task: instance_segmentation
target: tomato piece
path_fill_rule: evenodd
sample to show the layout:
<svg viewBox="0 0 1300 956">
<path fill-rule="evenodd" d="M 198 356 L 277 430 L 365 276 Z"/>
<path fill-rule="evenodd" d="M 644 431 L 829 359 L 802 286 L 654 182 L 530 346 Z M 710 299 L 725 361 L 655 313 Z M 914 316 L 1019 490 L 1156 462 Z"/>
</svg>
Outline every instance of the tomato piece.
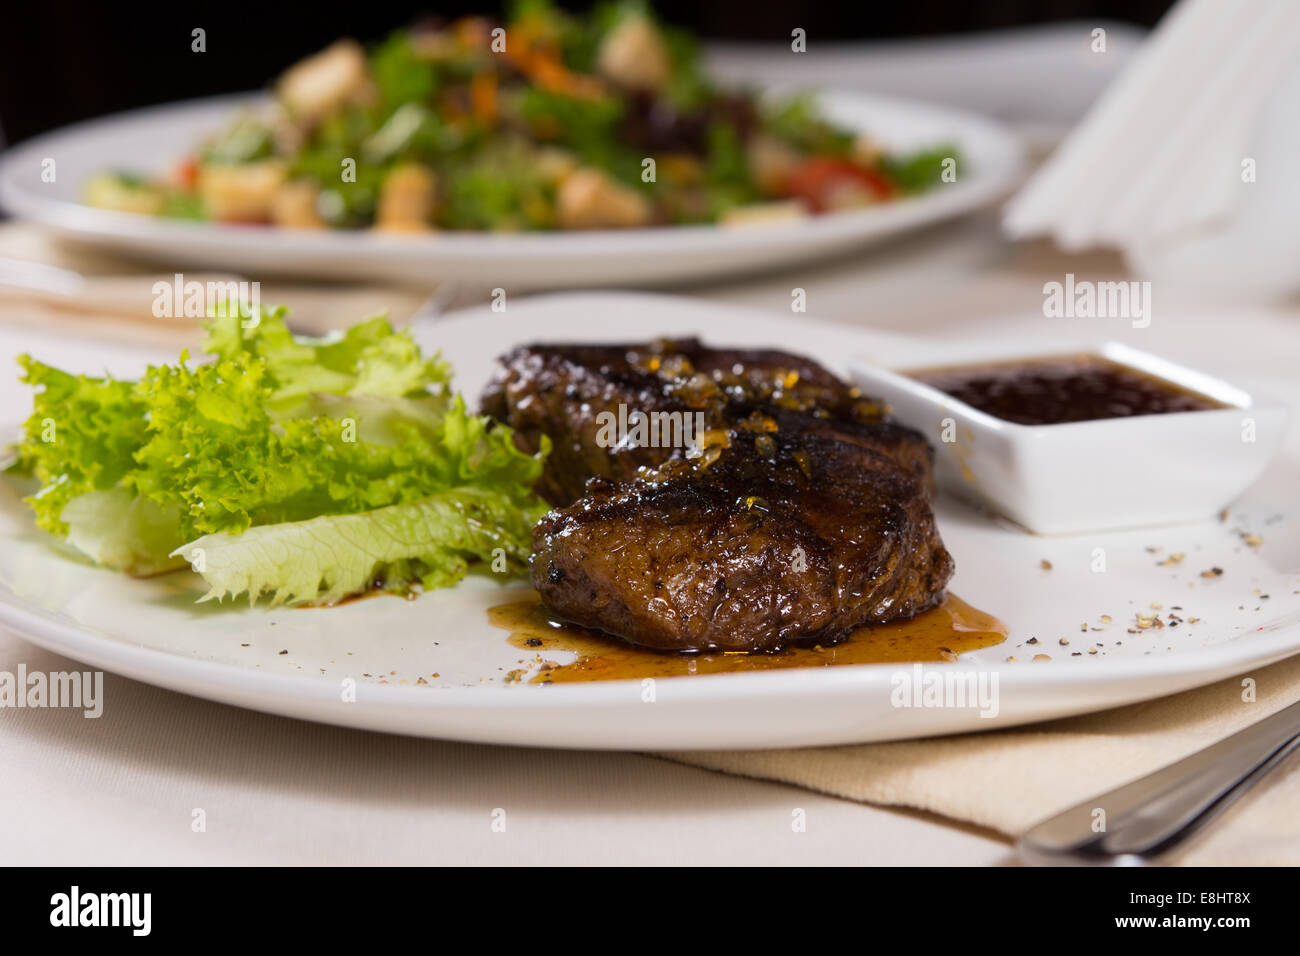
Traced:
<svg viewBox="0 0 1300 956">
<path fill-rule="evenodd" d="M 198 172 L 198 163 L 194 157 L 185 157 L 176 165 L 175 177 L 178 184 L 187 191 L 191 191 L 196 187 Z"/>
<path fill-rule="evenodd" d="M 845 160 L 832 157 L 814 157 L 801 162 L 788 176 L 784 190 L 790 197 L 801 199 L 817 212 L 825 212 L 836 207 L 836 194 L 846 191 L 866 192 L 876 201 L 892 198 L 896 192 L 894 185 L 880 173 Z"/>
</svg>

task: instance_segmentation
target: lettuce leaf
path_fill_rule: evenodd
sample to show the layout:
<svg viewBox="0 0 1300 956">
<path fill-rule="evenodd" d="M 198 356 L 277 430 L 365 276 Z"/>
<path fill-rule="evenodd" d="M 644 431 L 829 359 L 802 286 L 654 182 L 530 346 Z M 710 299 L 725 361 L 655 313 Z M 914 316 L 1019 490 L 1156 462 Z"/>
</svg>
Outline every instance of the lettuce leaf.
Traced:
<svg viewBox="0 0 1300 956">
<path fill-rule="evenodd" d="M 510 429 L 490 427 L 489 420 L 469 414 L 460 395 L 449 400 L 336 396 L 316 396 L 309 404 L 316 415 L 283 419 L 269 412 L 276 394 L 264 363 L 241 352 L 233 358 L 191 368 L 186 363 L 149 370 L 138 391 L 150 407 L 149 440 L 134 456 L 139 466 L 126 480 L 135 490 L 166 508 L 179 508 L 182 532 L 187 539 L 209 533 L 239 533 L 255 525 L 306 520 L 314 516 L 351 513 L 408 502 L 469 482 L 489 488 L 529 487 L 540 473 L 540 461 L 517 450 Z"/>
<path fill-rule="evenodd" d="M 21 380 L 40 389 L 35 396 L 33 411 L 23 426 L 23 437 L 16 447 L 16 471 L 36 477 L 42 488 L 27 500 L 35 512 L 37 524 L 46 531 L 63 537 L 69 529 L 61 516 L 66 505 L 81 494 L 116 487 L 135 465 L 134 454 L 147 440 L 147 407 L 135 397 L 133 382 L 69 374 L 22 355 L 18 360 L 24 371 Z"/>
<path fill-rule="evenodd" d="M 425 359 L 408 331 L 395 332 L 385 316 L 378 315 L 353 326 L 337 338 L 312 340 L 293 336 L 283 321 L 287 311 L 282 307 L 261 310 L 255 317 L 245 305 L 216 314 L 208 324 L 205 351 L 221 360 L 238 361 L 241 356 L 262 360 L 270 389 L 269 409 L 284 414 L 305 396 L 316 394 L 427 398 L 432 386 L 444 393 L 450 381 L 450 367 L 438 355 Z"/>
<path fill-rule="evenodd" d="M 138 576 L 148 576 L 184 566 L 185 561 L 172 555 L 180 540 L 178 515 L 164 509 L 151 500 L 133 494 L 122 486 L 105 490 L 87 492 L 72 499 L 62 510 L 61 519 L 67 526 L 67 542 L 97 563 Z"/>
<path fill-rule="evenodd" d="M 531 529 L 546 508 L 541 503 L 522 503 L 503 493 L 462 486 L 412 502 L 355 514 L 317 517 L 303 521 L 257 526 L 237 535 L 209 534 L 176 550 L 211 586 L 203 601 L 247 594 L 251 605 L 261 593 L 271 593 L 271 605 L 307 603 L 329 604 L 372 587 L 403 591 L 416 584 L 428 589 L 451 585 L 466 575 L 469 557 L 504 560 L 515 572 L 525 567 L 531 548 Z"/>
<path fill-rule="evenodd" d="M 329 600 L 378 586 L 396 589 L 444 586 L 462 577 L 468 560 L 507 557 L 507 570 L 518 571 L 527 557 L 531 527 L 546 508 L 532 491 L 549 446 L 533 457 L 517 449 L 511 429 L 468 411 L 463 398 L 451 390 L 451 368 L 437 355 L 425 358 L 408 331 L 397 331 L 380 315 L 326 340 L 292 336 L 280 308 L 250 311 L 219 308 L 207 327 L 208 361 L 193 363 L 184 352 L 176 364 L 150 367 L 139 382 L 71 375 L 24 357 L 25 381 L 39 388 L 15 466 L 42 484 L 30 501 L 40 525 L 103 565 L 144 575 L 184 564 L 183 544 L 212 552 L 204 574 L 215 593 L 271 593 L 278 602 Z M 302 558 L 314 534 L 326 542 L 320 555 Z M 268 559 L 287 546 L 296 549 L 292 563 Z"/>
</svg>

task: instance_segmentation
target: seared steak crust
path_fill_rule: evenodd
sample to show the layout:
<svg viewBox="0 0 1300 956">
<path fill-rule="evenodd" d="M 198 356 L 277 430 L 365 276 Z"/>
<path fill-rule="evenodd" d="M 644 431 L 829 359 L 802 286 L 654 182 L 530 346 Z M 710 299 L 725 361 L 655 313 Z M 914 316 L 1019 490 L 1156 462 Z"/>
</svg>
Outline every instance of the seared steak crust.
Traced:
<svg viewBox="0 0 1300 956">
<path fill-rule="evenodd" d="M 673 448 L 603 447 L 597 443 L 599 412 L 617 412 L 619 405 L 644 411 L 687 411 L 685 404 L 665 394 L 660 377 L 631 363 L 621 349 L 574 346 L 535 346 L 516 349 L 501 358 L 502 367 L 482 398 L 482 411 L 514 427 L 517 441 L 530 454 L 538 451 L 543 433 L 551 437 L 552 449 L 537 492 L 550 503 L 562 506 L 578 499 L 592 476 L 623 480 L 635 477 L 638 467 L 658 465 L 671 456 Z"/>
<path fill-rule="evenodd" d="M 645 412 L 704 413 L 706 428 L 727 427 L 755 409 L 770 414 L 800 412 L 836 422 L 843 428 L 885 422 L 884 407 L 862 396 L 820 365 L 804 357 L 775 350 L 710 349 L 694 338 L 619 345 L 536 345 L 517 348 L 500 358 L 501 367 L 482 397 L 482 411 L 512 426 L 522 447 L 531 454 L 540 447 L 542 433 L 553 440 L 545 475 L 536 490 L 550 503 L 562 506 L 580 498 L 590 477 L 630 480 L 643 467 L 654 467 L 674 456 L 681 449 L 627 446 L 603 447 L 597 440 L 601 412 L 616 414 L 620 406 Z M 895 436 L 881 443 L 880 435 L 857 429 L 858 441 L 878 443 L 889 452 L 906 431 L 907 455 L 928 474 L 931 452 L 920 434 L 892 425 Z"/>
<path fill-rule="evenodd" d="M 836 643 L 861 626 L 907 618 L 938 603 L 953 569 L 929 508 L 932 450 L 919 433 L 886 420 L 884 409 L 806 358 L 779 351 L 709 349 L 692 339 L 628 346 L 534 346 L 511 351 L 483 398 L 483 409 L 516 429 L 517 440 L 531 452 L 547 434 L 554 446 L 538 491 L 558 507 L 534 529 L 533 582 L 546 605 L 562 617 L 654 649 L 685 651 L 774 651 L 791 644 Z M 705 447 L 692 450 L 609 444 L 597 441 L 599 412 L 615 413 L 620 405 L 644 412 L 703 412 L 707 428 Z"/>
</svg>

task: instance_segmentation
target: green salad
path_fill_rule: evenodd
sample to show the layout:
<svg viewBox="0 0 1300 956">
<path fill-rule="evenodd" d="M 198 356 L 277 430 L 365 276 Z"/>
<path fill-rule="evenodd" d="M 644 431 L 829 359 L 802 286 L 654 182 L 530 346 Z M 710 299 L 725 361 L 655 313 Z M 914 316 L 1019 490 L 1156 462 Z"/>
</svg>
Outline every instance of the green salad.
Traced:
<svg viewBox="0 0 1300 956">
<path fill-rule="evenodd" d="M 375 229 L 389 232 L 608 229 L 695 223 L 748 224 L 838 211 L 897 200 L 935 187 L 958 160 L 949 144 L 899 156 L 823 117 L 808 97 L 772 101 L 749 92 L 718 88 L 704 75 L 694 37 L 660 23 L 644 3 L 603 4 L 581 19 L 542 0 L 521 0 L 502 23 L 475 16 L 403 29 L 371 49 L 345 39 L 289 69 L 277 83 L 273 107 L 248 113 L 196 148 L 164 180 L 108 171 L 86 187 L 86 202 L 106 209 L 183 218 L 313 229 Z"/>
<path fill-rule="evenodd" d="M 210 586 L 203 599 L 268 595 L 273 604 L 330 603 L 372 590 L 411 592 L 451 585 L 477 560 L 499 573 L 520 573 L 527 567 L 533 526 L 548 507 L 532 492 L 548 447 L 533 457 L 516 449 L 511 428 L 468 412 L 463 398 L 451 389 L 451 368 L 437 356 L 424 357 L 408 331 L 395 331 L 384 317 L 371 318 L 328 340 L 293 337 L 284 322 L 285 309 L 220 309 L 207 325 L 206 360 L 150 367 L 138 382 L 70 374 L 23 355 L 24 381 L 39 389 L 12 470 L 40 483 L 28 501 L 40 526 L 99 564 L 140 576 L 190 565 Z"/>
</svg>

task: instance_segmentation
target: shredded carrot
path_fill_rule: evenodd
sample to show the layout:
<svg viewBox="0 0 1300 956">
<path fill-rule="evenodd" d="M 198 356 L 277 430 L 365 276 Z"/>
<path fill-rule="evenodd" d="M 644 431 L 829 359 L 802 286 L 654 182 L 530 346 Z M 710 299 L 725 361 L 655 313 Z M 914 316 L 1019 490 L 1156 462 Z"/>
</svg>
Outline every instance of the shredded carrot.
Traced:
<svg viewBox="0 0 1300 956">
<path fill-rule="evenodd" d="M 496 122 L 497 112 L 497 78 L 495 72 L 485 72 L 476 73 L 471 82 L 471 105 L 473 114 L 477 120 L 486 125 L 491 125 Z"/>
<path fill-rule="evenodd" d="M 577 98 L 594 99 L 603 94 L 604 86 L 596 76 L 575 73 L 563 64 L 558 48 L 547 38 L 516 30 L 511 36 L 506 52 L 507 58 L 532 82 L 543 90 Z"/>
<path fill-rule="evenodd" d="M 600 82 L 593 77 L 577 74 L 571 71 L 560 62 L 544 56 L 538 56 L 531 61 L 529 72 L 530 78 L 544 90 L 580 98 L 594 98 L 600 95 L 602 88 Z"/>
</svg>

